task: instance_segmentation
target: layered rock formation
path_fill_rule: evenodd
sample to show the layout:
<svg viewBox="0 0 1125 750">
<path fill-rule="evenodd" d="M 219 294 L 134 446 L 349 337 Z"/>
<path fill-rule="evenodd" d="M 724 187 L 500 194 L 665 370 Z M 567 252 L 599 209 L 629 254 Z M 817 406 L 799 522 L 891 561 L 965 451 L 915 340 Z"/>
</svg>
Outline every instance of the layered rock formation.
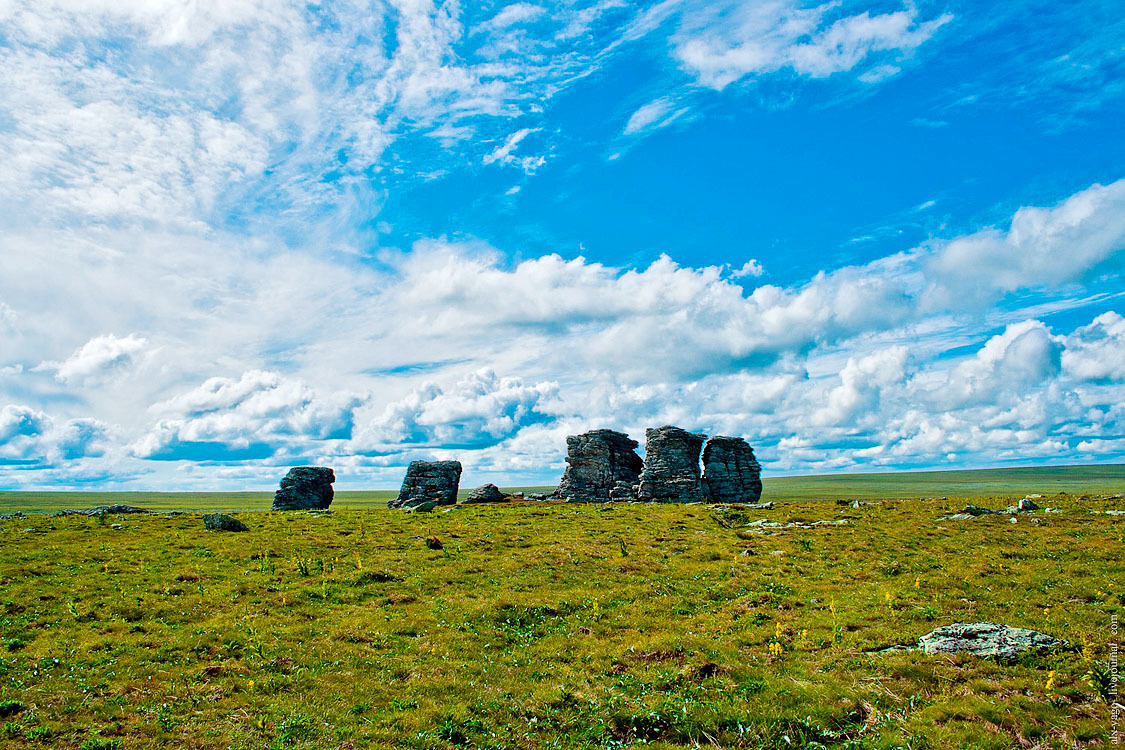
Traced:
<svg viewBox="0 0 1125 750">
<path fill-rule="evenodd" d="M 702 452 L 703 474 L 702 479 L 705 495 L 711 503 L 757 503 L 762 494 L 762 483 L 760 477 L 760 466 L 754 455 L 751 447 L 742 437 L 713 436 L 706 441 Z"/>
<path fill-rule="evenodd" d="M 622 433 L 605 428 L 567 437 L 568 454 L 566 458 L 567 468 L 554 496 L 572 502 L 604 502 L 632 499 L 643 463 L 635 451 L 639 443 Z"/>
<path fill-rule="evenodd" d="M 332 485 L 335 480 L 332 468 L 304 466 L 292 468 L 280 482 L 280 487 L 275 493 L 272 510 L 296 510 L 327 509 L 331 503 L 334 495 Z"/>
<path fill-rule="evenodd" d="M 698 502 L 704 499 L 700 471 L 700 450 L 706 436 L 688 432 L 680 428 L 667 425 L 659 428 L 646 429 L 646 454 L 637 492 L 637 499 L 646 502 Z"/>
<path fill-rule="evenodd" d="M 430 501 L 438 505 L 451 505 L 456 503 L 459 483 L 462 467 L 459 461 L 414 461 L 410 463 L 399 494 L 396 499 L 388 502 L 389 508 L 410 508 Z"/>
<path fill-rule="evenodd" d="M 509 498 L 502 493 L 496 485 L 489 483 L 475 488 L 463 502 L 465 504 L 492 503 L 499 503 L 508 502 Z"/>
</svg>

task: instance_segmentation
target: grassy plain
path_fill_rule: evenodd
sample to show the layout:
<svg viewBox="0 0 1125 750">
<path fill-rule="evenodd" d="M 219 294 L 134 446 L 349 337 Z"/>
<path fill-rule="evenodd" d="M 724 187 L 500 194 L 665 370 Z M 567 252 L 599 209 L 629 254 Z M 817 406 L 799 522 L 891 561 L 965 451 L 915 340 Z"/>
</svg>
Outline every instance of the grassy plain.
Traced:
<svg viewBox="0 0 1125 750">
<path fill-rule="evenodd" d="M 1125 518 L 1104 512 L 1125 509 L 1120 475 L 1095 474 L 1061 495 L 1040 483 L 1041 503 L 1062 512 L 940 521 L 967 501 L 999 508 L 1028 491 L 956 494 L 963 482 L 876 488 L 866 496 L 945 498 L 891 500 L 855 508 L 823 499 L 862 496 L 852 486 L 807 482 L 804 500 L 767 485 L 778 505 L 766 512 L 690 506 L 524 504 L 465 507 L 426 515 L 346 507 L 328 515 L 241 512 L 249 533 L 205 532 L 196 514 L 0 520 L 0 744 L 13 747 L 417 747 L 421 748 L 658 747 L 1046 748 L 1109 747 L 1109 705 L 1084 676 L 1111 653 L 1111 616 L 1121 617 Z M 1005 664 L 970 657 L 870 652 L 914 640 L 940 624 L 983 620 L 1033 628 L 1071 641 L 1073 648 Z M 761 518 L 782 521 L 848 520 L 847 524 L 755 534 L 747 524 Z"/>
</svg>

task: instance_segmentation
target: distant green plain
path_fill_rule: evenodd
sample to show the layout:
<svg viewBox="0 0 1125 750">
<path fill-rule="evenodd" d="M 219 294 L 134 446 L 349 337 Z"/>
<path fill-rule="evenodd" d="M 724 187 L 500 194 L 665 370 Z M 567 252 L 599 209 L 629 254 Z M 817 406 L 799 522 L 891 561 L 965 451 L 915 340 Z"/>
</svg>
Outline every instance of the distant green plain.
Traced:
<svg viewBox="0 0 1125 750">
<path fill-rule="evenodd" d="M 943 496 L 975 497 L 1065 493 L 1075 495 L 1114 488 L 1125 493 L 1125 464 L 1079 466 L 852 474 L 764 478 L 763 500 L 792 501 L 796 500 L 887 499 L 936 498 Z M 269 509 L 273 492 L 41 492 L 9 491 L 0 493 L 0 512 L 52 512 L 67 508 L 82 508 L 106 504 L 121 503 L 152 510 L 214 510 L 247 511 Z M 336 492 L 333 508 L 379 509 L 398 494 L 395 490 L 343 491 Z M 554 486 L 506 487 L 506 492 L 550 493 Z M 460 494 L 463 499 L 472 489 L 463 487 Z"/>
</svg>

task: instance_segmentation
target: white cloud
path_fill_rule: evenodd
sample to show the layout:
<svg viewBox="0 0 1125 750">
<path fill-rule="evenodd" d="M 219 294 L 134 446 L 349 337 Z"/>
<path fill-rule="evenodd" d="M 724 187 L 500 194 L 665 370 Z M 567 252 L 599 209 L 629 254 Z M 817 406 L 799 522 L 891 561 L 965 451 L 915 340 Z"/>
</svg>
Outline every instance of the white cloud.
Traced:
<svg viewBox="0 0 1125 750">
<path fill-rule="evenodd" d="M 920 20 L 918 9 L 911 6 L 899 11 L 874 15 L 869 12 L 839 17 L 837 2 L 807 8 L 785 0 L 772 0 L 767 2 L 741 2 L 712 4 L 684 13 L 679 30 L 673 38 L 673 54 L 683 68 L 702 85 L 719 90 L 749 75 L 774 73 L 787 68 L 799 75 L 820 78 L 851 70 L 872 59 L 899 60 L 907 56 L 933 36 L 940 27 L 952 20 L 952 16 L 944 15 L 928 20 Z M 897 67 L 883 62 L 860 74 L 866 82 L 874 82 L 899 72 Z"/>
<path fill-rule="evenodd" d="M 547 161 L 543 156 L 531 156 L 517 157 L 513 153 L 519 145 L 527 136 L 540 130 L 536 128 L 523 128 L 512 133 L 506 138 L 504 143 L 482 158 L 484 164 L 499 163 L 503 165 L 517 166 L 527 174 L 532 174 Z"/>
<path fill-rule="evenodd" d="M 71 383 L 99 377 L 113 371 L 123 370 L 133 363 L 135 356 L 144 349 L 147 343 L 145 339 L 132 334 L 119 338 L 112 333 L 92 338 L 61 363 L 43 363 L 40 367 L 47 369 L 54 369 L 56 379 L 62 382 Z"/>
<path fill-rule="evenodd" d="M 681 118 L 691 110 L 687 107 L 678 107 L 675 101 L 669 97 L 660 97 L 638 108 L 630 117 L 622 133 L 627 136 L 655 130 L 664 127 Z"/>
<path fill-rule="evenodd" d="M 354 410 L 363 400 L 359 397 L 343 393 L 324 400 L 301 381 L 286 378 L 274 372 L 256 370 L 243 373 L 238 379 L 222 377 L 210 378 L 196 388 L 152 407 L 152 411 L 162 418 L 133 445 L 132 450 L 137 457 L 164 460 L 226 460 L 271 458 L 277 451 L 290 447 L 304 449 L 310 441 L 341 440 L 351 437 Z"/>
<path fill-rule="evenodd" d="M 351 447 L 360 452 L 383 453 L 400 451 L 408 447 L 431 448 L 482 448 L 512 436 L 523 427 L 550 419 L 550 414 L 558 395 L 558 383 L 540 382 L 530 386 L 517 377 L 499 377 L 490 369 L 482 368 L 465 376 L 446 389 L 435 383 L 426 383 L 403 398 L 387 405 L 382 413 L 360 429 Z"/>
<path fill-rule="evenodd" d="M 743 264 L 740 268 L 734 269 L 729 273 L 732 278 L 759 277 L 764 274 L 764 269 L 761 263 L 754 259 L 750 259 Z"/>
<path fill-rule="evenodd" d="M 1008 230 L 989 228 L 939 245 L 928 267 L 933 276 L 959 292 L 1010 292 L 1017 289 L 1040 286 L 1054 286 L 1079 280 L 1125 249 L 1125 179 L 1106 185 L 1097 184 L 1076 193 L 1054 207 L 1021 207 L 1013 216 Z"/>
<path fill-rule="evenodd" d="M 1062 366 L 1069 375 L 1079 380 L 1125 383 L 1125 318 L 1115 312 L 1106 312 L 1094 319 L 1089 325 L 1077 328 L 1066 340 L 1066 348 L 1062 356 Z"/>
</svg>

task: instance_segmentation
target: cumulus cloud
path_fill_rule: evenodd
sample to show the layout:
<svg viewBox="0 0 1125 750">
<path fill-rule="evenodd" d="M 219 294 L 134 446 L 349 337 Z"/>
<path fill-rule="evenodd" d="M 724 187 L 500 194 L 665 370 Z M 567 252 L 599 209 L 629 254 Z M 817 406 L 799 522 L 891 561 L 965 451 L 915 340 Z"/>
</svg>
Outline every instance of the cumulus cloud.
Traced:
<svg viewBox="0 0 1125 750">
<path fill-rule="evenodd" d="M 1125 382 L 1125 318 L 1115 312 L 1107 312 L 1097 317 L 1088 325 L 1080 327 L 1066 338 L 1066 347 L 1062 357 L 1062 366 L 1069 375 L 1079 380 L 1098 382 Z"/>
<path fill-rule="evenodd" d="M 530 425 L 549 421 L 559 388 L 556 382 L 525 383 L 519 377 L 498 377 L 491 369 L 483 368 L 467 375 L 446 388 L 434 383 L 427 383 L 400 399 L 387 405 L 382 413 L 360 429 L 351 447 L 360 452 L 378 454 L 413 448 L 481 448 L 495 444 Z"/>
<path fill-rule="evenodd" d="M 1106 185 L 1096 184 L 1076 193 L 1053 207 L 1021 207 L 1013 216 L 1008 230 L 990 228 L 940 244 L 930 260 L 927 270 L 954 290 L 1004 293 L 1035 286 L 1054 286 L 1082 279 L 1125 249 L 1125 179 Z"/>
<path fill-rule="evenodd" d="M 40 369 L 53 369 L 57 380 L 68 383 L 76 382 L 95 378 L 113 371 L 123 370 L 133 363 L 136 355 L 144 349 L 147 343 L 145 339 L 132 334 L 122 337 L 109 334 L 92 338 L 61 363 L 41 363 Z"/>
<path fill-rule="evenodd" d="M 213 377 L 192 390 L 154 406 L 152 410 L 161 417 L 151 429 L 133 444 L 132 451 L 136 457 L 159 460 L 232 460 L 268 458 L 287 447 L 305 448 L 309 442 L 346 439 L 351 436 L 354 409 L 363 401 L 360 397 L 344 394 L 328 399 L 319 398 L 311 388 L 300 381 L 286 378 L 274 372 L 255 370 L 243 373 L 239 378 Z"/>
</svg>

